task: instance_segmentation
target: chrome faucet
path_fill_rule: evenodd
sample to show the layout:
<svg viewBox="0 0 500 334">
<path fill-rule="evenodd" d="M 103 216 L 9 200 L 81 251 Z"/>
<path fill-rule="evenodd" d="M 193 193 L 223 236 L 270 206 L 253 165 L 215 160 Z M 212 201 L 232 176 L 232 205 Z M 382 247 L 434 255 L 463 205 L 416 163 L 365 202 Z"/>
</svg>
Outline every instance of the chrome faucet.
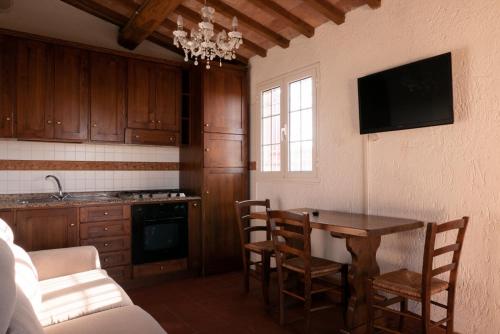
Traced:
<svg viewBox="0 0 500 334">
<path fill-rule="evenodd" d="M 50 178 L 54 179 L 57 184 L 58 188 L 58 194 L 52 194 L 52 198 L 53 197 L 59 200 L 62 200 L 67 197 L 67 194 L 64 194 L 60 181 L 56 176 L 52 175 L 48 175 L 44 178 L 47 180 Z"/>
</svg>

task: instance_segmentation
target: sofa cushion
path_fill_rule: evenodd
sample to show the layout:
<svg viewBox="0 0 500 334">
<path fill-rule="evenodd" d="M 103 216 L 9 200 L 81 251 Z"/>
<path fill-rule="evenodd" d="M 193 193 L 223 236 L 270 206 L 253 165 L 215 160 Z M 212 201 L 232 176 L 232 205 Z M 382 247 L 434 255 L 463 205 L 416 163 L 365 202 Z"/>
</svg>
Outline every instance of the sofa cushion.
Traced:
<svg viewBox="0 0 500 334">
<path fill-rule="evenodd" d="M 0 316 L 0 333 L 6 333 L 8 327 L 15 308 L 16 300 L 16 286 L 14 276 L 15 275 L 14 270 L 15 263 L 13 255 L 9 246 L 4 240 L 0 239 Z"/>
<path fill-rule="evenodd" d="M 68 333 L 75 334 L 101 333 L 112 334 L 135 334 L 139 333 L 158 334 L 167 334 L 160 325 L 146 312 L 137 306 L 133 305 L 113 309 L 97 313 L 69 321 L 44 328 L 46 334 L 64 334 Z"/>
<path fill-rule="evenodd" d="M 40 286 L 42 298 L 41 307 L 37 313 L 39 320 L 44 327 L 94 313 L 118 307 L 132 305 L 133 303 L 125 292 L 115 281 L 110 278 L 104 270 L 97 269 L 70 275 L 63 276 L 40 281 Z"/>
<path fill-rule="evenodd" d="M 26 251 L 20 247 L 14 244 L 10 244 L 10 247 L 14 256 L 15 262 L 15 280 L 18 287 L 20 288 L 31 303 L 36 312 L 39 308 L 41 303 L 41 296 L 37 271 L 32 262 L 30 257 Z"/>
<path fill-rule="evenodd" d="M 30 302 L 21 289 L 18 286 L 16 293 L 16 300 L 14 312 L 10 321 L 9 327 L 7 331 L 8 334 L 43 334 L 44 332 Z"/>
</svg>

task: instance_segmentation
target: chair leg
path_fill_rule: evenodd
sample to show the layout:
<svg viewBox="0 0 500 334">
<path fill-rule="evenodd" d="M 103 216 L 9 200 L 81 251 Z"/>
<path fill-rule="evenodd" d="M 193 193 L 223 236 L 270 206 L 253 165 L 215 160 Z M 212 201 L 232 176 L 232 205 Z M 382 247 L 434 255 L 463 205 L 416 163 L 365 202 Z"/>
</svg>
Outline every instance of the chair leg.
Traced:
<svg viewBox="0 0 500 334">
<path fill-rule="evenodd" d="M 304 280 L 304 295 L 305 299 L 304 303 L 305 321 L 305 333 L 309 333 L 310 332 L 311 320 L 311 312 L 312 296 L 311 292 L 312 288 L 312 281 L 311 277 L 305 277 Z"/>
<path fill-rule="evenodd" d="M 407 313 L 408 309 L 408 301 L 405 297 L 400 303 L 400 312 L 405 313 Z M 405 325 L 405 319 L 406 317 L 402 315 L 400 315 L 399 318 L 399 326 L 398 328 L 400 332 L 403 332 Z"/>
<path fill-rule="evenodd" d="M 374 332 L 374 310 L 373 306 L 374 302 L 373 281 L 372 279 L 367 279 L 366 282 L 366 297 L 368 314 L 367 325 L 367 329 L 366 333 L 371 334 L 375 333 Z"/>
<path fill-rule="evenodd" d="M 244 257 L 245 255 L 244 268 L 244 282 L 243 280 L 244 290 L 247 294 L 248 293 L 250 289 L 249 282 L 249 277 L 250 275 L 249 270 L 250 270 L 249 266 L 250 260 L 250 254 L 249 252 L 245 250 Z"/>
<path fill-rule="evenodd" d="M 347 314 L 347 310 L 349 301 L 349 293 L 348 272 L 348 266 L 349 265 L 345 264 L 342 266 L 341 275 L 341 279 L 342 299 L 344 317 Z"/>
<path fill-rule="evenodd" d="M 264 300 L 267 306 L 270 302 L 269 299 L 269 292 L 270 270 L 270 256 L 267 252 L 262 252 L 261 256 L 262 260 L 262 274 L 261 278 L 262 282 L 262 291 Z"/>
<path fill-rule="evenodd" d="M 283 293 L 284 287 L 284 276 L 283 271 L 280 265 L 278 265 L 278 275 L 279 295 L 279 303 L 280 321 L 280 325 L 285 325 L 285 294 Z"/>
<path fill-rule="evenodd" d="M 430 300 L 430 296 L 426 298 L 424 297 L 422 301 L 422 334 L 430 334 L 431 332 L 430 325 L 430 315 L 431 309 Z"/>
</svg>

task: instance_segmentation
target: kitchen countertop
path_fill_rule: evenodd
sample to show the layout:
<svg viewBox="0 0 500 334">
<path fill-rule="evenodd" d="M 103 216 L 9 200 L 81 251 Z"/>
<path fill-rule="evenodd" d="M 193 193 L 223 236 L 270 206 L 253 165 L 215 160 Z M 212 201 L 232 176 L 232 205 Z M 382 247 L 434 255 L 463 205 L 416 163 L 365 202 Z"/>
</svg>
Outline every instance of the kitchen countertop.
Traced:
<svg viewBox="0 0 500 334">
<path fill-rule="evenodd" d="M 125 198 L 118 197 L 120 193 L 118 192 L 85 192 L 83 193 L 70 193 L 70 195 L 77 196 L 86 195 L 90 196 L 95 195 L 106 195 L 111 197 L 99 199 L 75 199 L 58 201 L 50 198 L 51 193 L 24 194 L 0 195 L 0 209 L 20 209 L 43 208 L 60 208 L 77 207 L 101 205 L 124 205 L 139 204 L 192 201 L 202 199 L 198 196 L 192 196 L 169 198 L 145 198 L 141 199 Z M 22 200 L 38 199 L 36 202 L 22 203 Z"/>
</svg>

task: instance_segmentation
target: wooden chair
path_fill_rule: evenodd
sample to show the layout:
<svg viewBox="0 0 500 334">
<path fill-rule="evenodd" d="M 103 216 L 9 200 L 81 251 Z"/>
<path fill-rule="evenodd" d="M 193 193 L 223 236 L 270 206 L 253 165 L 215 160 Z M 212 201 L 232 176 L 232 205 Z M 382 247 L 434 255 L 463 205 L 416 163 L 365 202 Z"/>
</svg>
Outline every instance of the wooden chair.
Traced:
<svg viewBox="0 0 500 334">
<path fill-rule="evenodd" d="M 311 312 L 322 310 L 334 307 L 335 303 L 329 303 L 312 308 L 312 296 L 319 293 L 325 293 L 334 290 L 340 291 L 345 308 L 347 304 L 347 279 L 348 265 L 328 260 L 311 256 L 311 227 L 308 213 L 301 214 L 284 211 L 275 211 L 267 210 L 267 216 L 272 232 L 272 238 L 274 246 L 278 272 L 280 300 L 280 324 L 285 325 L 285 296 L 289 296 L 304 302 L 305 322 L 305 330 L 307 334 L 310 330 Z M 302 292 L 291 291 L 286 285 L 285 276 L 291 273 L 298 274 L 303 281 L 304 287 Z M 323 278 L 337 273 L 341 273 L 340 286 Z"/>
<path fill-rule="evenodd" d="M 422 334 L 428 334 L 436 327 L 444 328 L 447 334 L 453 334 L 455 294 L 459 262 L 465 234 L 469 218 L 465 216 L 461 219 L 441 224 L 431 223 L 427 225 L 427 229 L 422 274 L 403 269 L 378 276 L 368 280 L 367 285 L 367 294 L 369 310 L 369 333 L 374 333 L 375 328 L 383 333 L 402 333 L 404 326 L 404 318 L 412 318 L 420 322 Z M 390 329 L 384 325 L 376 324 L 374 318 L 375 310 L 397 314 L 399 318 L 399 330 Z M 436 234 L 457 230 L 456 241 L 452 244 L 435 249 Z M 430 320 L 432 305 L 445 309 L 447 314 L 445 318 L 437 322 Z M 434 257 L 453 252 L 451 263 L 439 267 L 434 269 Z M 421 316 L 408 312 L 407 305 L 410 299 L 421 303 Z M 380 302 L 375 302 L 375 291 L 382 291 L 396 297 Z M 447 305 L 432 300 L 432 296 L 447 290 Z M 434 277 L 449 271 L 449 281 L 442 280 Z M 387 307 L 399 303 L 400 311 L 395 310 Z"/>
<path fill-rule="evenodd" d="M 260 211 L 270 209 L 270 201 L 268 199 L 261 201 L 257 200 L 235 201 L 235 209 L 239 230 L 241 243 L 243 263 L 244 273 L 244 291 L 249 292 L 249 280 L 251 276 L 261 281 L 263 297 L 266 304 L 269 304 L 269 286 L 271 269 L 270 260 L 274 253 L 274 248 L 271 239 L 270 227 L 267 224 L 262 226 L 251 226 L 250 210 L 254 207 L 263 207 Z M 265 231 L 266 237 L 266 241 L 250 242 L 251 239 L 250 234 L 257 231 Z M 251 257 L 251 253 L 257 254 L 261 257 L 259 261 L 252 261 Z"/>
</svg>

